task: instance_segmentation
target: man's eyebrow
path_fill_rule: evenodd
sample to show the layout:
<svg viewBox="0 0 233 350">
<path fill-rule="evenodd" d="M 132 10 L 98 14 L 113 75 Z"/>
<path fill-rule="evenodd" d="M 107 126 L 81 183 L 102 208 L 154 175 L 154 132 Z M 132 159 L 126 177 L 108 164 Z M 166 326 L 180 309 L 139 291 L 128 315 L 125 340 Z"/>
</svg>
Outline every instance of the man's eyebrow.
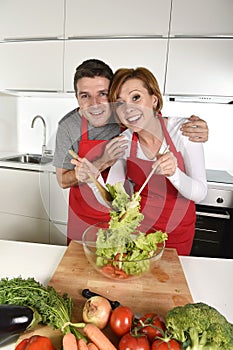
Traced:
<svg viewBox="0 0 233 350">
<path fill-rule="evenodd" d="M 83 90 L 84 91 L 79 91 L 78 95 L 87 94 L 87 95 L 91 94 L 87 91 Z M 108 93 L 109 91 L 109 89 L 101 89 L 96 92 L 101 93 L 103 92 Z"/>
<path fill-rule="evenodd" d="M 79 91 L 78 95 L 84 94 L 88 94 L 88 92 L 86 91 Z"/>
</svg>

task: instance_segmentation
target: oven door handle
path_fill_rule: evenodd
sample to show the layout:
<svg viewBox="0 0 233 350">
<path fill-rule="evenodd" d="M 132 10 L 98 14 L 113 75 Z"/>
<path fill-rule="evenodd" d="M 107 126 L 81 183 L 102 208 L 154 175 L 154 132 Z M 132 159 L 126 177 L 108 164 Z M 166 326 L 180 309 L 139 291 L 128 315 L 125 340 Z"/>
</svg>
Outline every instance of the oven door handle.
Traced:
<svg viewBox="0 0 233 350">
<path fill-rule="evenodd" d="M 204 212 L 198 212 L 197 210 L 196 215 L 210 217 L 216 218 L 227 219 L 229 220 L 230 219 L 230 215 L 229 213 L 225 214 L 212 213 Z"/>
</svg>

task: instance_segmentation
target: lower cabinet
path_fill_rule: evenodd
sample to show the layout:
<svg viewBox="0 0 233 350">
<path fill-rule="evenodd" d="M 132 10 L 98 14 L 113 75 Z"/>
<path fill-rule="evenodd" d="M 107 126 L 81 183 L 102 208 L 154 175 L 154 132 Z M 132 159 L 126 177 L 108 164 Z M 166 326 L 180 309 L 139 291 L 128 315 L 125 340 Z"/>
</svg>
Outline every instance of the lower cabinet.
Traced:
<svg viewBox="0 0 233 350">
<path fill-rule="evenodd" d="M 55 174 L 48 171 L 38 171 L 27 169 L 23 169 L 0 167 L 0 181 L 1 185 L 0 200 L 0 239 L 23 241 L 61 245 L 67 245 L 67 235 L 68 201 L 69 189 L 64 190 L 59 187 Z"/>
<path fill-rule="evenodd" d="M 67 244 L 67 226 L 66 224 L 53 222 L 51 220 L 50 225 L 50 244 L 61 245 L 66 246 Z"/>
<path fill-rule="evenodd" d="M 0 213 L 0 239 L 8 240 L 21 241 L 50 244 L 49 233 L 49 221 L 47 220 L 40 219 L 19 215 L 14 214 Z"/>
<path fill-rule="evenodd" d="M 48 196 L 49 190 L 48 173 L 30 170 L 11 168 L 0 168 L 0 181 L 1 185 L 0 206 L 0 238 L 4 239 L 44 243 L 49 243 L 49 213 L 47 209 Z"/>
<path fill-rule="evenodd" d="M 63 245 L 67 245 L 67 229 L 68 211 L 68 207 L 69 189 L 62 189 L 59 185 L 57 181 L 55 173 L 49 173 L 49 194 L 50 202 L 49 200 L 50 205 L 49 209 L 50 221 L 50 243 L 53 244 Z"/>
</svg>

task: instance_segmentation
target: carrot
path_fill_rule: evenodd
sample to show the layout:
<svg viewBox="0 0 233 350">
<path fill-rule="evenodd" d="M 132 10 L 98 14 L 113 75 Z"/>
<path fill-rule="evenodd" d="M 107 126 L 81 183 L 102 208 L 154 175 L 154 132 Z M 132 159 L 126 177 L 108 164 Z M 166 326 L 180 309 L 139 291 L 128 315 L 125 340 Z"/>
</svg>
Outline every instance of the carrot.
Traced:
<svg viewBox="0 0 233 350">
<path fill-rule="evenodd" d="M 78 341 L 77 339 L 78 349 L 79 350 L 88 350 L 87 344 L 86 343 L 83 339 L 79 339 Z"/>
<path fill-rule="evenodd" d="M 92 342 L 97 346 L 99 350 L 117 350 L 113 344 L 110 341 L 98 327 L 93 324 L 86 324 L 83 330 L 85 334 L 90 340 Z"/>
<path fill-rule="evenodd" d="M 88 343 L 87 346 L 88 346 L 88 350 L 99 350 L 97 346 L 93 343 Z"/>
<path fill-rule="evenodd" d="M 78 350 L 77 341 L 75 335 L 71 333 L 68 333 L 63 336 L 63 350 Z"/>
</svg>

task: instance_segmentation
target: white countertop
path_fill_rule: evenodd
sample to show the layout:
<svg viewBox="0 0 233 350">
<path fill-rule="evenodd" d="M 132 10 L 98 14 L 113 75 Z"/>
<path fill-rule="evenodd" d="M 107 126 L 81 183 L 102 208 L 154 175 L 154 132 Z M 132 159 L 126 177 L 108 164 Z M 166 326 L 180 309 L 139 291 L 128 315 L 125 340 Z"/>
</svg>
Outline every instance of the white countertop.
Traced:
<svg viewBox="0 0 233 350">
<path fill-rule="evenodd" d="M 20 155 L 25 153 L 23 152 L 2 152 L 1 150 L 0 155 L 0 167 L 9 168 L 19 169 L 28 170 L 33 170 L 45 172 L 55 172 L 55 168 L 52 164 L 52 162 L 45 164 L 22 163 L 18 162 L 8 161 L 4 160 L 5 157 L 15 156 Z"/>
<path fill-rule="evenodd" d="M 201 257 L 179 257 L 194 301 L 195 302 L 201 301 L 213 306 L 227 318 L 229 322 L 233 322 L 233 292 L 233 259 L 199 258 Z M 0 278 L 7 277 L 11 278 L 21 276 L 22 278 L 33 277 L 43 284 L 47 284 L 55 271 L 66 249 L 66 246 L 60 246 L 32 243 L 10 241 L 0 240 Z M 12 344 L 2 347 L 3 350 L 13 350 L 15 345 Z"/>
</svg>

